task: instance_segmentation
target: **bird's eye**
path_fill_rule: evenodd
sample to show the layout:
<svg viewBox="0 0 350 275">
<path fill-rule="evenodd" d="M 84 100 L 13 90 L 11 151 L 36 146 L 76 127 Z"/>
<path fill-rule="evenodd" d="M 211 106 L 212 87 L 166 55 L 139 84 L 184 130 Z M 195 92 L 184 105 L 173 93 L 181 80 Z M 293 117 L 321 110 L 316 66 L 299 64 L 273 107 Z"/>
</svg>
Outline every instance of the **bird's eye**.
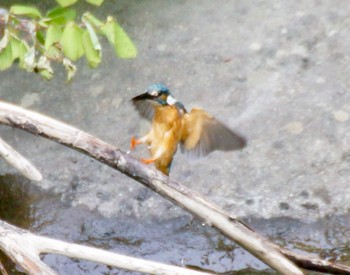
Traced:
<svg viewBox="0 0 350 275">
<path fill-rule="evenodd" d="M 154 90 L 155 91 L 150 91 L 149 94 L 154 97 L 157 97 L 159 94 L 159 92 Z"/>
</svg>

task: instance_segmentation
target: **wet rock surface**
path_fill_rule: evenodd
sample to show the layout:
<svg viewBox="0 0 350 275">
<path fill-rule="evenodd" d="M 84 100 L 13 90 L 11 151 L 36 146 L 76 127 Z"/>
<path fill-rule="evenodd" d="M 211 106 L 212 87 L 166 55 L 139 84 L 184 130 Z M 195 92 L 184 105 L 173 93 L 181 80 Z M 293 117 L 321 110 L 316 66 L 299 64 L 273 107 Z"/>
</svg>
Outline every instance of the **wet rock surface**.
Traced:
<svg viewBox="0 0 350 275">
<path fill-rule="evenodd" d="M 2 99 L 69 123 L 127 151 L 131 135 L 143 135 L 148 129 L 147 123 L 138 117 L 129 102 L 130 98 L 141 93 L 151 83 L 161 81 L 167 84 L 176 98 L 184 103 L 188 109 L 195 106 L 201 107 L 247 138 L 249 144 L 242 152 L 216 152 L 203 159 L 192 162 L 178 152 L 173 164 L 171 176 L 231 212 L 243 218 L 261 233 L 292 249 L 308 250 L 333 259 L 348 261 L 345 255 L 348 248 L 350 195 L 348 191 L 350 148 L 350 134 L 349 51 L 350 47 L 349 8 L 340 1 L 254 1 L 107 1 L 102 9 L 95 11 L 103 18 L 107 13 L 116 17 L 130 35 L 138 48 L 139 54 L 135 60 L 118 60 L 107 44 L 104 48 L 104 61 L 98 70 L 92 70 L 81 60 L 75 81 L 67 86 L 64 82 L 64 73 L 58 70 L 55 80 L 47 82 L 14 67 L 0 74 L 0 94 Z M 37 185 L 35 191 L 27 191 L 35 197 L 27 205 L 36 209 L 30 213 L 30 223 L 21 225 L 41 234 L 168 263 L 197 266 L 218 272 L 223 272 L 251 267 L 262 270 L 266 267 L 213 230 L 193 220 L 187 213 L 130 179 L 77 152 L 52 142 L 15 129 L 1 126 L 1 137 L 30 159 L 43 174 L 44 179 L 41 183 L 21 182 L 20 177 L 12 178 L 13 184 L 18 186 Z M 91 263 L 75 261 L 62 257 L 47 255 L 44 260 L 63 274 L 130 274 Z M 17 173 L 2 161 L 0 166 L 3 176 Z M 142 147 L 132 154 L 136 156 L 148 156 L 147 148 Z"/>
</svg>

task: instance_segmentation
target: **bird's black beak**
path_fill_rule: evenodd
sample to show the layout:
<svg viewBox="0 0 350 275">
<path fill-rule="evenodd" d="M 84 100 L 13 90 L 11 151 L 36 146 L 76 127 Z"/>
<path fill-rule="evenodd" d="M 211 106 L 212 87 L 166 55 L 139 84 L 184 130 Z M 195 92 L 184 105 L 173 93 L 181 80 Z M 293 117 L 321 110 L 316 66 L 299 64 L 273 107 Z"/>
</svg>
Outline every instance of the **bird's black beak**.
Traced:
<svg viewBox="0 0 350 275">
<path fill-rule="evenodd" d="M 133 102 L 140 101 L 150 100 L 154 100 L 154 97 L 148 93 L 146 91 L 146 93 L 139 95 L 133 98 L 132 99 Z"/>
</svg>

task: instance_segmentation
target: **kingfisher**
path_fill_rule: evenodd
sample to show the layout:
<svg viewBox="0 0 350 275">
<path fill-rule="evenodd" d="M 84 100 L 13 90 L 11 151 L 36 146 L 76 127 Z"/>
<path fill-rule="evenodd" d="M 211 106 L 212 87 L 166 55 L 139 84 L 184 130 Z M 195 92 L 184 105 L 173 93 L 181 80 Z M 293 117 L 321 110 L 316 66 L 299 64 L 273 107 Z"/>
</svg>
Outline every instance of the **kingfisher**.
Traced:
<svg viewBox="0 0 350 275">
<path fill-rule="evenodd" d="M 169 175 L 170 169 L 174 156 L 179 146 L 182 152 L 187 152 L 190 156 L 199 157 L 203 157 L 216 150 L 227 151 L 242 149 L 246 144 L 245 138 L 231 130 L 212 116 L 203 110 L 198 108 L 194 108 L 188 113 L 183 104 L 176 100 L 171 94 L 166 86 L 162 83 L 157 83 L 148 87 L 144 93 L 135 97 L 131 100 L 136 109 L 142 117 L 152 122 L 150 131 L 144 136 L 138 139 L 133 136 L 130 142 L 130 149 L 133 150 L 138 144 L 145 143 L 149 146 L 151 158 L 141 158 L 141 161 L 146 164 L 154 163 L 155 167 L 165 175 Z"/>
</svg>

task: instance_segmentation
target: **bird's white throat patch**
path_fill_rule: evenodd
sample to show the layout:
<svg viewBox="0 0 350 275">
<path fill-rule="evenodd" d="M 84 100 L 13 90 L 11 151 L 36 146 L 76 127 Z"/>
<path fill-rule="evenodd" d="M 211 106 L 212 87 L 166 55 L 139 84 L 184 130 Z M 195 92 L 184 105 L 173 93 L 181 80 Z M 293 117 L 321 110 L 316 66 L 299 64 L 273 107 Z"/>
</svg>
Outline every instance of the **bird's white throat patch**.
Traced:
<svg viewBox="0 0 350 275">
<path fill-rule="evenodd" d="M 168 95 L 167 99 L 167 103 L 170 105 L 174 105 L 177 101 L 173 96 L 169 95 Z"/>
</svg>

